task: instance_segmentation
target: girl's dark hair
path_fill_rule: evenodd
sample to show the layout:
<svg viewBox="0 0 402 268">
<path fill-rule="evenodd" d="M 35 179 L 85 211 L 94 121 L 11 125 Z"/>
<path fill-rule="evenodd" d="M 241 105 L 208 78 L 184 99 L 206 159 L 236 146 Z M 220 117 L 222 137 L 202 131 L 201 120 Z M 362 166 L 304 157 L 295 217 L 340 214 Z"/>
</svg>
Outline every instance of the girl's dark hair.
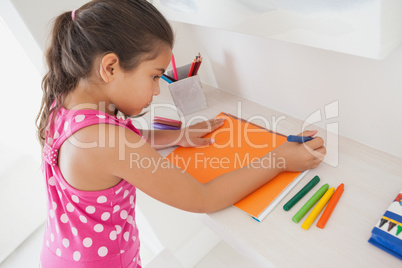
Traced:
<svg viewBox="0 0 402 268">
<path fill-rule="evenodd" d="M 46 60 L 48 71 L 42 81 L 43 96 L 40 110 L 36 119 L 40 144 L 44 146 L 46 129 L 50 122 L 51 113 L 60 108 L 67 94 L 75 88 L 79 80 L 88 76 L 92 68 L 95 58 L 112 52 L 118 56 L 120 65 L 123 70 L 130 71 L 139 65 L 142 61 L 155 59 L 158 55 L 160 47 L 164 45 L 173 46 L 173 33 L 169 24 L 160 12 L 151 4 L 145 0 L 93 0 L 75 11 L 75 17 L 73 21 L 71 11 L 63 13 L 55 19 L 49 47 L 46 52 Z M 55 100 L 55 107 L 50 107 Z"/>
</svg>

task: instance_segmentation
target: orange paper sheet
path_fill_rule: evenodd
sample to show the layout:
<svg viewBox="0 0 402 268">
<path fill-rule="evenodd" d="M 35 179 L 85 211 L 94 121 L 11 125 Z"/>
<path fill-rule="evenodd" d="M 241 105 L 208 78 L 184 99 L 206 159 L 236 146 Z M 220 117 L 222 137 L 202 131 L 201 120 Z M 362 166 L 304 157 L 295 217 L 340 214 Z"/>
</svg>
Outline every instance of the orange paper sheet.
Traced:
<svg viewBox="0 0 402 268">
<path fill-rule="evenodd" d="M 217 117 L 222 118 L 226 118 L 224 125 L 220 128 L 206 136 L 215 139 L 215 144 L 202 148 L 189 148 L 179 147 L 166 157 L 179 168 L 184 170 L 201 182 L 205 183 L 223 174 L 250 164 L 274 149 L 286 141 L 286 136 L 269 130 L 226 113 L 220 113 Z M 283 172 L 258 189 L 241 200 L 234 204 L 234 206 L 257 218 L 275 199 L 301 172 Z M 271 159 L 272 160 L 263 162 L 267 168 L 285 163 Z"/>
</svg>

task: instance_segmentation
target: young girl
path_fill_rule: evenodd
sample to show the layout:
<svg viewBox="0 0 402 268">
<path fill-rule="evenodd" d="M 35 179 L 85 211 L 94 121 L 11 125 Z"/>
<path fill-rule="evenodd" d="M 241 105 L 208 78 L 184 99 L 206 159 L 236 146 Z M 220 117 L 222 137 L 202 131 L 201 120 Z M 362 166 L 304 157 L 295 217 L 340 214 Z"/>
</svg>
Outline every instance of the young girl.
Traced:
<svg viewBox="0 0 402 268">
<path fill-rule="evenodd" d="M 129 116 L 137 115 L 151 103 L 153 96 L 159 94 L 159 79 L 169 64 L 173 42 L 173 33 L 168 23 L 158 11 L 145 0 L 95 0 L 74 11 L 61 14 L 55 21 L 51 42 L 46 54 L 46 58 L 49 69 L 42 82 L 43 96 L 38 125 L 39 139 L 43 148 L 43 167 L 48 197 L 48 215 L 41 257 L 41 267 L 140 267 L 138 230 L 135 219 L 136 188 L 164 203 L 188 211 L 206 213 L 222 209 L 236 202 L 283 171 L 300 171 L 316 167 L 322 160 L 325 150 L 322 139 L 318 137 L 307 143 L 309 150 L 301 144 L 286 142 L 275 150 L 275 156 L 285 159 L 287 167 L 266 169 L 255 164 L 223 175 L 206 184 L 202 184 L 161 157 L 155 149 L 168 145 L 193 146 L 207 145 L 214 141 L 202 137 L 221 126 L 224 122 L 219 119 L 200 123 L 177 131 L 138 131 L 130 121 L 115 117 L 117 111 Z M 144 167 L 130 164 L 130 158 L 133 154 L 148 159 L 150 163 L 159 163 L 158 166 Z M 145 142 L 152 135 L 153 144 Z M 316 132 L 305 132 L 304 135 L 315 135 Z"/>
</svg>

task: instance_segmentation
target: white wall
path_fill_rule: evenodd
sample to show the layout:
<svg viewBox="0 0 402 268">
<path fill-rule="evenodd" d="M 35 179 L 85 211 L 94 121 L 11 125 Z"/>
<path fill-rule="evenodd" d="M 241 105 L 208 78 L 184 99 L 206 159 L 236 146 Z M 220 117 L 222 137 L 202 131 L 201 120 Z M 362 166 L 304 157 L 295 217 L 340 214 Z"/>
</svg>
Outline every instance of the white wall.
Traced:
<svg viewBox="0 0 402 268">
<path fill-rule="evenodd" d="M 71 11 L 79 7 L 88 2 L 89 1 L 83 0 L 71 0 L 67 1 L 63 0 L 37 0 L 33 1 L 19 0 L 0 0 L 6 2 L 11 2 L 19 13 L 19 14 L 30 31 L 33 37 L 39 46 L 42 51 L 44 51 L 47 40 L 48 35 L 51 28 L 52 21 L 57 15 L 67 11 Z"/>
<path fill-rule="evenodd" d="M 0 263 L 29 235 L 45 221 L 45 194 L 44 185 L 41 173 L 40 146 L 36 138 L 35 118 L 40 106 L 41 96 L 40 82 L 41 76 L 9 29 L 4 23 L 0 11 L 0 57 L 2 61 L 0 68 L 1 85 L 0 96 L 0 112 L 2 116 L 0 130 L 0 247 Z"/>
<path fill-rule="evenodd" d="M 304 120 L 315 111 L 334 101 L 339 100 L 339 117 L 332 120 L 338 120 L 340 134 L 367 145 L 402 158 L 402 142 L 399 138 L 402 128 L 402 46 L 400 46 L 383 60 L 375 60 L 328 51 L 280 41 L 216 29 L 176 22 L 172 24 L 176 32 L 176 45 L 174 49 L 177 64 L 187 64 L 199 51 L 209 64 L 203 65 L 199 72 L 203 81 L 276 110 Z M 211 69 L 215 76 L 211 76 Z"/>
</svg>

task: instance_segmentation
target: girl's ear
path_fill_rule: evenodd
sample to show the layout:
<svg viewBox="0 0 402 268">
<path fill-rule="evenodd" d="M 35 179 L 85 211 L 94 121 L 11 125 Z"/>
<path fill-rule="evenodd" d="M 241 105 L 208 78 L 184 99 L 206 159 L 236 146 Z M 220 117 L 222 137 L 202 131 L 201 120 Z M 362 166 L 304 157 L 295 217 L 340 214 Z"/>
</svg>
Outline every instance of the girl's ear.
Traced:
<svg viewBox="0 0 402 268">
<path fill-rule="evenodd" d="M 115 72 L 119 66 L 119 63 L 117 55 L 113 53 L 109 53 L 107 54 L 101 58 L 100 67 L 99 65 L 100 69 L 99 72 L 102 79 L 105 83 L 110 83 L 108 82 L 114 81 L 113 80 L 115 76 Z"/>
</svg>

